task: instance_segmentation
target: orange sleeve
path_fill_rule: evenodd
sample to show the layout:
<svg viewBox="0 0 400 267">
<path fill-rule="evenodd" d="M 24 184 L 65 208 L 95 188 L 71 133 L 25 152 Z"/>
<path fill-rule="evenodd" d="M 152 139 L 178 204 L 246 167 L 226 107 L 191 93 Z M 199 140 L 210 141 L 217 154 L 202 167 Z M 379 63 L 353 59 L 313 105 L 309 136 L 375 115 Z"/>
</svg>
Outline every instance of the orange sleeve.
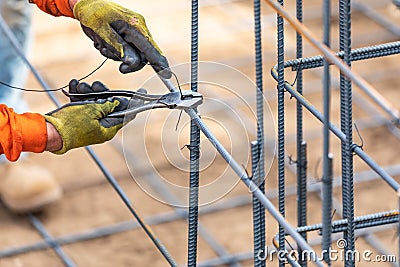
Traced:
<svg viewBox="0 0 400 267">
<path fill-rule="evenodd" d="M 45 12 L 54 16 L 65 16 L 74 18 L 73 11 L 69 4 L 69 0 L 32 0 L 29 2 L 32 2 L 36 4 L 39 8 Z"/>
<path fill-rule="evenodd" d="M 45 119 L 42 115 L 35 113 L 30 113 L 18 114 L 14 113 L 13 108 L 8 108 L 5 104 L 0 104 L 0 154 L 5 154 L 8 160 L 15 161 L 19 158 L 21 151 L 40 153 L 44 151 L 47 143 L 47 131 Z"/>
</svg>

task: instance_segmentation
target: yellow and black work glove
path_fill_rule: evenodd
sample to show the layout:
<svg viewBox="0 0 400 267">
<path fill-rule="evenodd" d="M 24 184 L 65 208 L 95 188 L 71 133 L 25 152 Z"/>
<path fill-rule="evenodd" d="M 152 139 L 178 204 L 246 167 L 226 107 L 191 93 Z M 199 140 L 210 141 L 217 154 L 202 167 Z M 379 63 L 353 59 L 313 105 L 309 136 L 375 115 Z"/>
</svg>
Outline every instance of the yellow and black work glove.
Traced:
<svg viewBox="0 0 400 267">
<path fill-rule="evenodd" d="M 106 116 L 112 113 L 124 110 L 129 106 L 143 105 L 143 101 L 140 100 L 130 101 L 124 98 L 111 98 L 109 99 L 101 99 L 94 101 L 78 101 L 67 104 L 45 115 L 45 120 L 54 126 L 62 138 L 63 146 L 60 150 L 52 153 L 59 154 L 63 154 L 72 149 L 90 145 L 103 143 L 113 138 L 116 134 L 124 125 L 124 118 L 110 118 Z M 72 93 L 97 92 L 108 90 L 101 82 L 96 82 L 91 86 L 85 83 L 79 83 L 75 80 L 70 81 L 70 92 Z M 134 116 L 129 118 L 129 121 L 135 118 Z M 127 122 L 125 117 L 125 123 Z"/>
<path fill-rule="evenodd" d="M 120 66 L 120 73 L 126 73 L 133 72 L 141 69 L 149 62 L 158 74 L 164 78 L 169 79 L 171 75 L 168 62 L 158 46 L 153 39 L 147 27 L 143 16 L 108 0 L 80 0 L 74 7 L 74 17 L 80 21 L 82 28 L 85 33 L 94 43 L 95 48 L 104 56 L 122 62 Z"/>
</svg>

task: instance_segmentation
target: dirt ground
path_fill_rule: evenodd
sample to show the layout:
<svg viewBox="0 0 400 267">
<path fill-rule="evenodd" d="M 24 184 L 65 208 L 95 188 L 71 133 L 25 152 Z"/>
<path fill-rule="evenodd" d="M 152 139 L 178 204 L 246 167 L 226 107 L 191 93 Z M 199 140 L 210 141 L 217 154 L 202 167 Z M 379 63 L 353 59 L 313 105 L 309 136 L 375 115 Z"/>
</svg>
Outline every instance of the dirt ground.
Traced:
<svg viewBox="0 0 400 267">
<path fill-rule="evenodd" d="M 180 112 L 163 110 L 142 114 L 111 142 L 93 147 L 104 165 L 117 180 L 136 210 L 151 226 L 155 234 L 181 266 L 187 263 L 187 223 L 181 213 L 186 210 L 189 161 L 189 151 L 183 147 L 189 142 L 189 121 L 184 113 L 175 131 Z M 85 150 L 79 149 L 60 156 L 49 154 L 31 155 L 17 164 L 41 164 L 51 171 L 64 189 L 64 197 L 36 216 L 51 236 L 65 238 L 107 229 L 121 230 L 99 237 L 65 244 L 61 247 L 76 265 L 88 267 L 131 266 L 169 266 L 141 228 Z M 200 63 L 200 91 L 207 97 L 198 111 L 216 136 L 238 162 L 251 171 L 249 143 L 256 138 L 254 72 L 253 9 L 250 1 L 200 1 L 200 60 L 214 63 Z M 199 238 L 198 263 L 218 258 L 218 254 L 207 241 L 210 236 L 229 255 L 244 256 L 240 266 L 254 266 L 250 256 L 253 245 L 251 196 L 246 188 L 216 152 L 209 141 L 202 135 L 201 181 L 200 200 L 202 213 L 200 219 L 202 234 Z M 98 66 L 103 59 L 92 46 L 90 40 L 83 35 L 77 22 L 67 18 L 53 18 L 35 9 L 33 27 L 36 38 L 29 57 L 52 89 L 68 84 L 70 79 L 84 76 Z M 189 81 L 190 41 L 190 1 L 135 1 L 119 0 L 118 2 L 144 15 L 154 36 L 168 58 L 184 89 Z M 390 122 L 387 115 L 355 88 L 354 99 L 354 116 L 364 143 L 363 150 L 383 167 L 395 167 L 399 165 L 400 142 L 396 131 L 387 126 Z M 398 205 L 396 194 L 383 180 L 377 179 L 366 164 L 354 156 L 354 165 L 357 181 L 355 188 L 355 216 L 396 209 Z M 267 147 L 271 148 L 276 136 L 276 84 L 269 75 L 269 69 L 276 64 L 275 14 L 263 3 L 263 33 L 265 92 L 266 114 L 265 122 Z M 398 69 L 399 55 L 377 59 L 355 62 L 352 67 L 367 80 L 399 110 L 400 104 Z M 27 217 L 11 214 L 0 204 L 0 253 L 5 250 L 37 243 L 44 240 Z M 100 80 L 113 89 L 136 89 L 144 86 L 150 93 L 163 93 L 166 89 L 154 78 L 152 69 L 148 67 L 137 73 L 122 76 L 118 71 L 118 63 L 109 61 L 86 81 Z M 396 41 L 400 38 L 356 10 L 353 14 L 353 48 Z M 305 138 L 308 144 L 308 173 L 310 185 L 320 184 L 322 146 L 321 123 L 305 111 L 304 116 Z M 0 258 L 0 267 L 23 267 L 65 266 L 53 250 L 48 248 Z M 375 254 L 381 253 L 368 242 L 384 245 L 389 254 L 397 254 L 396 226 L 392 225 L 383 229 L 375 229 L 357 238 L 357 249 L 361 251 L 369 249 Z M 322 111 L 321 69 L 304 71 L 306 98 Z M 287 156 L 296 154 L 295 132 L 296 102 L 287 95 L 285 111 L 286 149 Z M 305 24 L 313 30 L 318 37 L 322 36 L 321 23 L 321 1 L 305 1 Z M 267 195 L 276 206 L 277 164 L 273 157 L 273 149 L 268 149 L 266 158 L 267 176 Z M 379 1 L 363 1 L 388 20 L 400 26 L 400 11 L 393 10 L 389 0 Z M 32 111 L 44 113 L 55 108 L 48 97 L 43 94 L 26 93 L 25 97 Z M 321 223 L 321 203 L 319 191 L 308 193 L 308 224 Z M 337 69 L 333 68 L 332 122 L 340 127 L 340 106 Z M 297 196 L 290 193 L 286 199 L 286 217 L 291 224 L 296 226 Z M 334 176 L 340 178 L 340 141 L 332 135 L 331 148 L 334 158 Z M 295 32 L 287 26 L 285 39 L 287 60 L 295 57 Z M 272 239 L 278 232 L 277 223 L 267 214 L 267 245 L 272 247 Z M 288 164 L 286 170 L 286 185 L 289 193 L 296 186 L 295 166 Z M 332 47 L 337 50 L 337 2 L 333 1 Z M 341 187 L 336 187 L 334 191 L 336 213 L 333 219 L 340 219 Z M 390 264 L 363 261 L 356 266 L 391 266 Z M 41 88 L 31 74 L 27 83 L 26 88 Z M 309 44 L 305 43 L 305 57 L 318 54 Z M 287 81 L 294 81 L 296 74 L 287 68 Z M 55 94 L 64 104 L 68 101 L 61 93 Z M 295 10 L 292 1 L 286 5 L 293 15 Z M 400 182 L 400 172 L 393 171 L 393 177 Z M 310 233 L 309 240 L 319 239 L 317 233 Z M 354 133 L 355 143 L 361 143 L 358 135 Z M 267 266 L 278 266 L 276 259 Z M 332 266 L 343 266 L 340 261 Z M 205 266 L 230 266 L 221 264 Z"/>
</svg>

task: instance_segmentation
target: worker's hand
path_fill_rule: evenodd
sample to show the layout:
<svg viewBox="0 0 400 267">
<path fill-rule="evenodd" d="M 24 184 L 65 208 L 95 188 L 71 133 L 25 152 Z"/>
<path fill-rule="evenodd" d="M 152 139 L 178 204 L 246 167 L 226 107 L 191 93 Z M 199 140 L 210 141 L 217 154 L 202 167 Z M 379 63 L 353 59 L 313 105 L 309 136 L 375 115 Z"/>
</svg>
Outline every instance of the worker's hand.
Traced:
<svg viewBox="0 0 400 267">
<path fill-rule="evenodd" d="M 121 102 L 117 99 L 112 99 L 110 100 L 99 100 L 95 102 L 76 102 L 67 104 L 56 110 L 49 113 L 44 116 L 47 122 L 51 123 L 56 129 L 61 136 L 63 145 L 61 149 L 52 153 L 63 154 L 72 149 L 89 145 L 102 143 L 111 139 L 115 136 L 118 130 L 122 128 L 123 122 L 114 120 L 110 121 L 106 116 L 114 111 Z"/>
<path fill-rule="evenodd" d="M 55 127 L 62 139 L 62 149 L 52 152 L 56 154 L 63 154 L 72 149 L 89 145 L 103 143 L 113 138 L 116 134 L 124 125 L 124 118 L 109 118 L 106 116 L 114 112 L 125 110 L 128 106 L 130 107 L 143 104 L 143 101 L 129 101 L 124 98 L 114 98 L 110 99 L 102 99 L 94 101 L 83 101 L 73 102 L 65 105 L 60 108 L 49 113 L 44 116 L 47 122 L 51 123 Z M 70 82 L 70 92 L 78 93 L 109 90 L 101 83 L 96 81 L 92 87 L 85 83 L 80 83 L 75 80 Z M 134 116 L 127 119 L 130 120 L 134 119 Z"/>
<path fill-rule="evenodd" d="M 75 18 L 79 20 L 86 35 L 93 40 L 95 46 L 103 56 L 123 62 L 120 66 L 120 72 L 127 73 L 139 70 L 145 66 L 148 61 L 160 76 L 167 79 L 171 77 L 168 61 L 163 55 L 160 49 L 153 39 L 147 27 L 143 16 L 108 0 L 80 0 L 75 5 L 73 9 Z"/>
</svg>

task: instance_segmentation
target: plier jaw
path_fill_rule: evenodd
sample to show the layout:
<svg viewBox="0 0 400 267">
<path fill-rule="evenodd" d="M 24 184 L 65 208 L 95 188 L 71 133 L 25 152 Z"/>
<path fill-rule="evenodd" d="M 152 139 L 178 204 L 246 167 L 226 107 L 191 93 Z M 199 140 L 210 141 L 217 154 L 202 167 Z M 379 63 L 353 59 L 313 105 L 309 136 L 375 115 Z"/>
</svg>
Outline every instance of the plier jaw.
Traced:
<svg viewBox="0 0 400 267">
<path fill-rule="evenodd" d="M 169 106 L 169 108 L 174 109 L 183 109 L 194 108 L 201 104 L 202 104 L 203 97 L 200 93 L 187 90 L 183 91 L 175 92 L 173 92 L 166 94 L 164 100 L 160 101 L 161 102 Z"/>
<path fill-rule="evenodd" d="M 123 111 L 117 112 L 112 113 L 107 116 L 109 117 L 119 117 L 132 116 L 136 115 L 141 112 L 153 109 L 166 108 L 171 109 L 186 110 L 190 108 L 195 108 L 200 105 L 203 101 L 203 97 L 201 93 L 190 91 L 181 91 L 175 92 L 168 93 L 164 95 L 160 95 L 155 99 L 140 106 L 137 106 L 133 108 L 129 108 Z"/>
</svg>

